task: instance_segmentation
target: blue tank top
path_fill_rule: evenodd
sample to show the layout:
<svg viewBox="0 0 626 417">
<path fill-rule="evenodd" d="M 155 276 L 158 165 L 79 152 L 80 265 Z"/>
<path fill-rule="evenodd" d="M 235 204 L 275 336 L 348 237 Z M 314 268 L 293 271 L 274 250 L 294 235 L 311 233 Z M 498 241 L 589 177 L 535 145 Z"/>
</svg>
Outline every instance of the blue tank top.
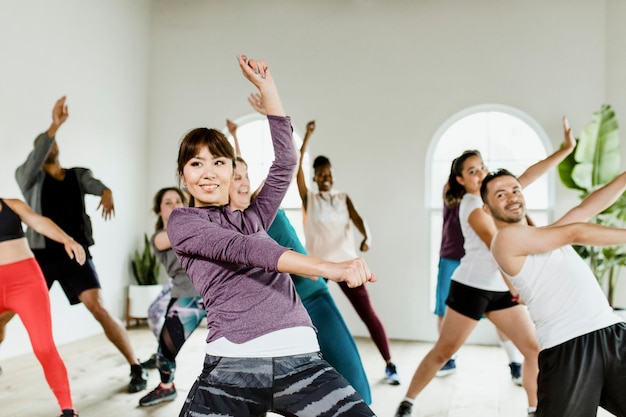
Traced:
<svg viewBox="0 0 626 417">
<path fill-rule="evenodd" d="M 21 220 L 17 214 L 0 198 L 1 207 L 0 214 L 0 242 L 4 241 L 13 240 L 26 237 L 25 236 L 22 226 Z"/>
</svg>

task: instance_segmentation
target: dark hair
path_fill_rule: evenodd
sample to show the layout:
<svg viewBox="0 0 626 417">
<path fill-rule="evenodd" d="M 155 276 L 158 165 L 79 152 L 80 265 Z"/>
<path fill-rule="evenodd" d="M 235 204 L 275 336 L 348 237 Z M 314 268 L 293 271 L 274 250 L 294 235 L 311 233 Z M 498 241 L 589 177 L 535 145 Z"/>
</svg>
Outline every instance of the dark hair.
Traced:
<svg viewBox="0 0 626 417">
<path fill-rule="evenodd" d="M 180 145 L 177 161 L 177 171 L 180 178 L 183 174 L 184 167 L 188 161 L 195 157 L 203 146 L 207 146 L 212 155 L 218 157 L 225 157 L 232 160 L 233 169 L 235 166 L 235 152 L 233 147 L 224 134 L 215 129 L 203 128 L 196 128 L 187 133 L 183 138 Z M 192 195 L 189 195 L 189 205 L 193 207 L 195 201 Z"/>
<path fill-rule="evenodd" d="M 246 168 L 248 168 L 248 165 L 246 161 L 240 156 L 236 156 L 235 161 L 236 163 L 239 162 L 243 163 Z"/>
<path fill-rule="evenodd" d="M 331 165 L 330 161 L 326 156 L 320 155 L 314 159 L 313 166 L 314 170 L 315 170 L 320 167 L 326 166 L 330 167 Z"/>
<path fill-rule="evenodd" d="M 509 176 L 517 179 L 517 177 L 509 171 L 502 168 L 500 168 L 495 171 L 489 173 L 483 180 L 481 184 L 480 193 L 482 199 L 484 203 L 487 203 L 487 198 L 488 196 L 487 189 L 488 183 L 497 178 L 505 176 Z"/>
<path fill-rule="evenodd" d="M 448 180 L 448 187 L 445 193 L 445 198 L 447 205 L 451 207 L 459 204 L 466 191 L 465 187 L 457 181 L 457 177 L 462 176 L 465 161 L 473 156 L 482 157 L 478 150 L 466 150 L 458 157 L 453 160 L 451 164 L 451 168 Z"/>
<path fill-rule="evenodd" d="M 160 214 L 160 207 L 164 196 L 166 192 L 171 191 L 175 191 L 180 197 L 184 205 L 186 201 L 186 197 L 180 188 L 176 187 L 166 187 L 159 190 L 155 195 L 153 201 L 153 211 L 158 217 L 155 227 L 155 230 L 159 230 L 163 229 L 164 225 L 163 220 Z"/>
</svg>

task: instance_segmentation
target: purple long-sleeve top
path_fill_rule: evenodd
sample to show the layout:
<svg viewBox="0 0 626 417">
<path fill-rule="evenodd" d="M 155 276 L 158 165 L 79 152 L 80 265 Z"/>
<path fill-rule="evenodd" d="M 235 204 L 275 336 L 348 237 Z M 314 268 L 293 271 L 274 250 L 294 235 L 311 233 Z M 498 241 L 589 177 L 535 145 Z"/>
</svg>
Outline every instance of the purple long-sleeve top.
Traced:
<svg viewBox="0 0 626 417">
<path fill-rule="evenodd" d="M 275 157 L 262 190 L 245 211 L 231 211 L 230 206 L 191 208 L 182 208 L 174 210 L 169 218 L 167 231 L 173 249 L 198 292 L 203 298 L 207 314 L 207 326 L 210 330 L 207 343 L 223 337 L 234 343 L 243 343 L 273 331 L 294 327 L 305 326 L 314 327 L 296 292 L 289 274 L 277 272 L 278 259 L 288 249 L 279 245 L 267 235 L 266 231 L 272 223 L 293 176 L 297 161 L 292 135 L 291 123 L 288 117 L 268 116 Z"/>
</svg>

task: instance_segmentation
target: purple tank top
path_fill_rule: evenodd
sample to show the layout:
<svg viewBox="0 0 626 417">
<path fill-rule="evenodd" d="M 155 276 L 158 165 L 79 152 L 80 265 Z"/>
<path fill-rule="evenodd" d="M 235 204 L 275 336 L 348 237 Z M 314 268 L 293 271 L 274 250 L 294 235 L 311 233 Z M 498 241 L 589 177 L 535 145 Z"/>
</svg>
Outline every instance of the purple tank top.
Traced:
<svg viewBox="0 0 626 417">
<path fill-rule="evenodd" d="M 464 239 L 459 218 L 459 204 L 448 208 L 444 201 L 443 210 L 443 222 L 440 255 L 441 258 L 456 259 L 460 260 L 464 255 Z"/>
</svg>

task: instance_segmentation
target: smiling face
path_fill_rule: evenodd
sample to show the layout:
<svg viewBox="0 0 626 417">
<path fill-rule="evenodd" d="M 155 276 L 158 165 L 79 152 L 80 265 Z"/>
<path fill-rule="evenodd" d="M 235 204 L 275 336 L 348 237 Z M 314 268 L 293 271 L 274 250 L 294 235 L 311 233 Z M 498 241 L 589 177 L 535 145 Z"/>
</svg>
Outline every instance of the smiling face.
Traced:
<svg viewBox="0 0 626 417">
<path fill-rule="evenodd" d="M 233 175 L 233 166 L 232 159 L 222 156 L 216 156 L 212 155 L 207 146 L 201 146 L 197 154 L 186 162 L 183 168 L 181 177 L 183 185 L 187 187 L 188 191 L 194 198 L 194 207 L 217 206 L 227 205 L 229 201 L 229 190 Z"/>
<path fill-rule="evenodd" d="M 234 172 L 234 176 L 230 186 L 230 206 L 232 210 L 245 210 L 250 204 L 251 199 L 250 184 L 247 167 L 241 160 L 237 160 Z"/>
<path fill-rule="evenodd" d="M 322 165 L 315 168 L 314 175 L 314 181 L 317 185 L 320 192 L 327 191 L 331 191 L 333 184 L 333 179 L 332 170 L 330 165 Z"/>
<path fill-rule="evenodd" d="M 474 155 L 466 159 L 463 164 L 461 175 L 456 177 L 458 183 L 464 187 L 467 193 L 474 194 L 479 194 L 483 178 L 484 179 L 488 172 L 481 157 Z"/>
<path fill-rule="evenodd" d="M 518 223 L 525 219 L 526 211 L 525 200 L 522 192 L 522 188 L 516 177 L 505 175 L 491 179 L 486 185 L 486 204 L 493 218 L 497 221 L 510 224 Z"/>
<path fill-rule="evenodd" d="M 179 208 L 184 206 L 183 202 L 179 193 L 173 190 L 169 190 L 164 193 L 160 204 L 159 215 L 160 215 L 164 225 L 166 226 L 171 213 L 174 209 Z"/>
</svg>

